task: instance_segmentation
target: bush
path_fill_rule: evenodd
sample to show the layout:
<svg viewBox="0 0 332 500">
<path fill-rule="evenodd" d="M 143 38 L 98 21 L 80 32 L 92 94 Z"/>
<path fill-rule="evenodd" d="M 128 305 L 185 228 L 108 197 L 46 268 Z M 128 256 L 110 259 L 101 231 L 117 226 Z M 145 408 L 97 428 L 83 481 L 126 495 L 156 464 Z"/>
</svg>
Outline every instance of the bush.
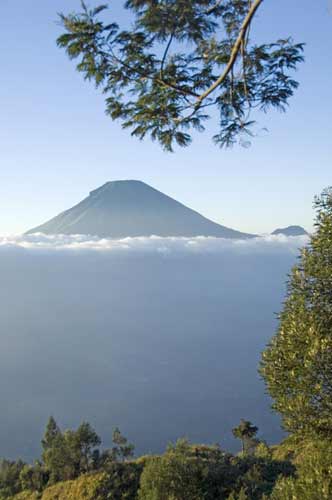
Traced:
<svg viewBox="0 0 332 500">
<path fill-rule="evenodd" d="M 9 498 L 17 494 L 22 490 L 21 486 L 20 477 L 21 472 L 25 465 L 23 461 L 19 460 L 18 461 L 0 460 L 0 500 Z"/>
<path fill-rule="evenodd" d="M 276 482 L 280 476 L 285 477 L 291 477 L 295 472 L 295 467 L 288 461 L 284 461 L 274 460 L 270 458 L 264 458 L 248 456 L 244 457 L 240 456 L 233 459 L 232 464 L 236 469 L 236 478 L 232 488 L 233 492 L 239 495 L 241 491 L 245 492 L 247 496 L 250 500 L 259 500 L 263 498 L 271 493 Z"/>
<path fill-rule="evenodd" d="M 19 476 L 22 490 L 25 491 L 40 491 L 44 490 L 49 480 L 49 475 L 42 464 L 37 461 L 34 465 L 30 465 L 26 464 L 21 471 Z"/>
<path fill-rule="evenodd" d="M 250 456 L 234 456 L 224 453 L 219 447 L 197 446 L 190 446 L 186 441 L 180 440 L 175 447 L 170 447 L 165 454 L 159 457 L 153 457 L 147 462 L 142 474 L 139 493 L 139 500 L 193 500 L 198 499 L 213 500 L 217 498 L 222 498 L 260 500 L 271 493 L 279 476 L 288 477 L 295 473 L 295 468 L 289 461 L 273 460 L 270 455 L 262 457 Z M 263 453 L 267 454 L 266 445 Z"/>
<path fill-rule="evenodd" d="M 41 500 L 41 494 L 37 492 L 33 492 L 28 490 L 24 491 L 23 491 L 18 494 L 10 499 L 11 500 Z"/>
<path fill-rule="evenodd" d="M 79 479 L 72 481 L 61 482 L 46 489 L 42 496 L 42 500 L 76 500 L 80 499 L 91 500 L 106 500 L 108 497 L 108 492 L 107 488 L 109 476 L 105 473 L 100 474 L 88 475 L 82 475 Z"/>
<path fill-rule="evenodd" d="M 271 500 L 330 500 L 332 497 L 332 446 L 331 442 L 323 442 L 311 443 L 311 446 L 307 446 L 307 452 L 297 457 L 296 461 L 298 462 L 296 478 L 284 478 L 279 480 L 274 488 L 271 496 Z"/>
<path fill-rule="evenodd" d="M 137 496 L 142 466 L 132 461 L 127 463 L 114 463 L 108 467 L 107 471 L 103 472 L 80 476 L 78 479 L 58 483 L 46 489 L 43 494 L 41 500 L 76 500 L 80 499 L 91 500 L 107 500 L 111 498 L 113 500 L 134 500 Z"/>
<path fill-rule="evenodd" d="M 185 440 L 179 440 L 174 447 L 170 447 L 165 454 L 159 457 L 154 457 L 149 460 L 142 473 L 138 498 L 141 500 L 164 500 L 168 499 L 177 500 L 200 500 L 202 496 L 200 477 L 201 470 L 200 469 L 198 459 L 192 456 L 192 451 L 189 443 Z"/>
<path fill-rule="evenodd" d="M 139 487 L 140 479 L 144 466 L 142 462 L 135 462 L 115 463 L 117 462 L 110 463 L 106 469 L 108 477 L 108 485 L 107 485 L 110 497 L 113 500 L 136 500 Z"/>
</svg>

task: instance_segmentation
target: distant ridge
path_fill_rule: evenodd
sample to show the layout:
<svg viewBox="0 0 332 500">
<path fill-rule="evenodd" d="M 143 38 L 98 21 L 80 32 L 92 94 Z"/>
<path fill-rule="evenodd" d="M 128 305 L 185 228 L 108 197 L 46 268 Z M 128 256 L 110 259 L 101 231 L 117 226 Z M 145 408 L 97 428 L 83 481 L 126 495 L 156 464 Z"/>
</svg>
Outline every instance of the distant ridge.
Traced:
<svg viewBox="0 0 332 500">
<path fill-rule="evenodd" d="M 81 234 L 92 235 L 100 237 L 117 238 L 147 236 L 155 235 L 165 237 L 171 236 L 182 237 L 209 236 L 236 239 L 247 239 L 255 236 L 250 234 L 240 232 L 215 223 L 198 213 L 141 181 L 135 180 L 121 180 L 109 182 L 90 192 L 89 196 L 73 207 L 61 213 L 47 222 L 30 230 L 26 234 L 41 232 L 45 234 Z"/>
<path fill-rule="evenodd" d="M 281 234 L 287 236 L 301 236 L 308 235 L 307 231 L 302 227 L 301 226 L 293 225 L 294 226 L 290 226 L 283 228 L 276 229 L 273 233 L 270 234 L 275 235 L 279 235 Z"/>
</svg>

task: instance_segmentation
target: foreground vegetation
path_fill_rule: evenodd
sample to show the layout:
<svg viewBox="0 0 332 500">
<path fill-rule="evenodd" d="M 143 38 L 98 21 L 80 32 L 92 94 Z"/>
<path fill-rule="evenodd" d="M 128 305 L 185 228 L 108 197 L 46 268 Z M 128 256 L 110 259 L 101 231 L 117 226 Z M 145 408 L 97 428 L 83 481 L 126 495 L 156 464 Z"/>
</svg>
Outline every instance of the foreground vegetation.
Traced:
<svg viewBox="0 0 332 500">
<path fill-rule="evenodd" d="M 165 453 L 161 455 L 149 455 L 133 459 L 133 448 L 116 428 L 113 434 L 114 447 L 103 451 L 99 449 L 100 439 L 88 423 L 83 423 L 76 431 L 68 430 L 62 433 L 52 417 L 48 423 L 42 443 L 43 452 L 41 461 L 37 461 L 32 465 L 26 464 L 20 460 L 15 462 L 4 460 L 0 463 L 0 500 L 74 500 L 78 499 L 95 500 L 122 499 L 135 500 L 199 500 L 204 499 L 247 500 L 327 499 L 332 498 L 332 443 L 328 441 L 303 440 L 296 436 L 289 437 L 280 445 L 271 447 L 254 437 L 258 429 L 249 422 L 243 421 L 232 431 L 242 442 L 242 452 L 236 455 L 226 452 L 218 445 L 194 445 L 182 438 L 174 445 L 169 445 Z"/>
</svg>

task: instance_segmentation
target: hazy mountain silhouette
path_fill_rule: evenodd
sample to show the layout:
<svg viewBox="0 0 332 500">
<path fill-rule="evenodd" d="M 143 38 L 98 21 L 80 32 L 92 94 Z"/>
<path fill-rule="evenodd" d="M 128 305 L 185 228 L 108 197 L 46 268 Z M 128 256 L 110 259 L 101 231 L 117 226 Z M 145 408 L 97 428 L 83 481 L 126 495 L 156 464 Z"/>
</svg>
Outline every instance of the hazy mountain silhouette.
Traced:
<svg viewBox="0 0 332 500">
<path fill-rule="evenodd" d="M 279 235 L 281 234 L 287 236 L 297 236 L 308 235 L 307 231 L 302 227 L 301 226 L 293 225 L 294 226 L 289 226 L 284 228 L 280 228 L 276 229 L 273 233 L 270 234 L 274 235 Z"/>
<path fill-rule="evenodd" d="M 116 238 L 146 236 L 156 235 L 165 237 L 170 236 L 183 236 L 187 237 L 206 236 L 240 239 L 254 237 L 252 235 L 233 230 L 213 222 L 187 207 L 143 182 L 135 180 L 109 182 L 91 192 L 89 196 L 75 206 L 53 218 L 44 224 L 30 230 L 26 234 L 39 232 L 47 234 L 87 234 L 102 237 L 111 237 Z"/>
</svg>

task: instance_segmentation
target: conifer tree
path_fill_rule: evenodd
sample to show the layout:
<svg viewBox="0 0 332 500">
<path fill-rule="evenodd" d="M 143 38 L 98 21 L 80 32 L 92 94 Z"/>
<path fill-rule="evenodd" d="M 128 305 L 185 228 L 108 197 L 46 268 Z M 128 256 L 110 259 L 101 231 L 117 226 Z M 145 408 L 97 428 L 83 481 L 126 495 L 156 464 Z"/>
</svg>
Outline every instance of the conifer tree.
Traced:
<svg viewBox="0 0 332 500">
<path fill-rule="evenodd" d="M 48 422 L 42 442 L 43 450 L 42 456 L 45 467 L 49 474 L 50 478 L 50 484 L 62 480 L 74 479 L 81 474 L 89 472 L 95 468 L 95 465 L 98 461 L 100 453 L 98 447 L 101 443 L 101 440 L 89 423 L 84 422 L 79 426 L 77 430 L 66 430 L 62 433 L 57 424 L 52 416 Z"/>
<path fill-rule="evenodd" d="M 48 449 L 52 447 L 61 434 L 60 428 L 58 426 L 53 416 L 51 416 L 48 421 L 43 439 L 42 440 L 42 447 L 44 452 Z"/>
</svg>

